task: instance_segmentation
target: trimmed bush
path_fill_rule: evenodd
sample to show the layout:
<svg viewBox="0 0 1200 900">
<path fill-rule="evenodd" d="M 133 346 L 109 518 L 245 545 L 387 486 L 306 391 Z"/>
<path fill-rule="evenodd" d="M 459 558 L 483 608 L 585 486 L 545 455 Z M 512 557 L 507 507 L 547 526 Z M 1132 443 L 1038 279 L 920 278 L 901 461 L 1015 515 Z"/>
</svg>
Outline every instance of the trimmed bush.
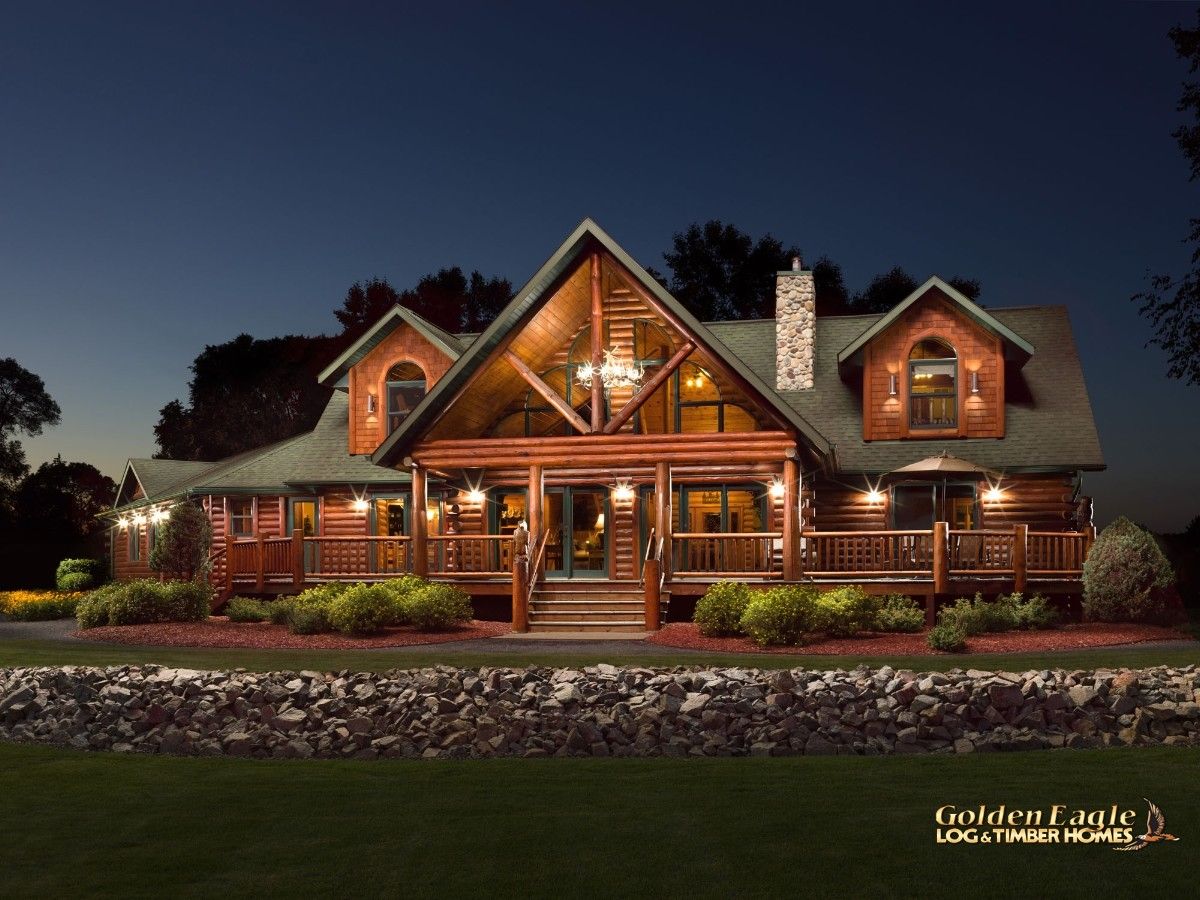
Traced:
<svg viewBox="0 0 1200 900">
<path fill-rule="evenodd" d="M 225 612 L 231 622 L 257 623 L 266 621 L 271 617 L 270 604 L 263 601 L 238 596 L 231 598 L 227 603 Z"/>
<path fill-rule="evenodd" d="M 846 637 L 871 628 L 874 622 L 876 603 L 859 585 L 847 585 L 816 595 L 813 626 L 815 630 L 822 631 L 832 637 Z"/>
<path fill-rule="evenodd" d="M 288 623 L 289 631 L 294 634 L 302 635 L 317 634 L 327 632 L 331 630 L 325 610 L 315 606 L 295 607 L 291 610 Z"/>
<path fill-rule="evenodd" d="M 1017 628 L 1017 617 L 1011 603 L 988 603 L 978 592 L 972 601 L 960 597 L 954 605 L 942 609 L 938 616 L 938 623 L 956 626 L 965 636 L 976 635 L 984 633 L 1008 631 Z"/>
<path fill-rule="evenodd" d="M 743 583 L 730 581 L 721 581 L 709 587 L 697 603 L 693 619 L 702 635 L 709 636 L 728 636 L 741 634 L 741 620 L 752 594 L 751 590 Z"/>
<path fill-rule="evenodd" d="M 927 637 L 927 642 L 931 649 L 949 653 L 960 652 L 966 649 L 966 634 L 958 624 L 953 622 L 941 622 L 931 629 Z"/>
<path fill-rule="evenodd" d="M 903 595 L 889 595 L 882 598 L 874 613 L 873 630 L 881 632 L 902 633 L 918 633 L 924 626 L 925 618 L 923 609 L 911 598 Z"/>
<path fill-rule="evenodd" d="M 814 625 L 817 589 L 806 586 L 782 586 L 759 592 L 755 592 L 745 610 L 740 624 L 741 630 L 760 646 L 773 645 L 794 645 L 802 642 L 804 634 L 812 630 Z"/>
<path fill-rule="evenodd" d="M 1045 596 L 1038 594 L 1026 599 L 1018 592 L 1011 595 L 998 595 L 996 602 L 1010 608 L 1014 628 L 1027 630 L 1043 630 L 1053 627 L 1058 619 L 1058 614 Z"/>
<path fill-rule="evenodd" d="M 1097 621 L 1145 621 L 1159 618 L 1167 612 L 1166 592 L 1176 581 L 1171 566 L 1152 535 L 1126 518 L 1120 516 L 1099 534 L 1089 552 L 1083 567 L 1084 613 L 1086 618 Z"/>
<path fill-rule="evenodd" d="M 335 598 L 328 606 L 328 620 L 334 629 L 343 633 L 360 635 L 377 633 L 395 621 L 397 601 L 379 585 L 356 584 Z"/>
<path fill-rule="evenodd" d="M 284 600 L 276 600 L 269 604 L 268 615 L 269 621 L 274 624 L 286 626 L 290 624 L 291 617 L 295 608 L 292 598 Z"/>
<path fill-rule="evenodd" d="M 83 558 L 63 559 L 59 564 L 56 571 L 56 586 L 59 591 L 66 591 L 70 592 L 88 590 L 99 586 L 104 580 L 104 566 L 101 561 Z"/>
<path fill-rule="evenodd" d="M 472 619 L 473 613 L 469 595 L 457 587 L 441 583 L 428 583 L 409 594 L 403 602 L 404 611 L 409 622 L 421 631 L 441 631 Z"/>
<path fill-rule="evenodd" d="M 111 584 L 89 594 L 79 602 L 75 613 L 81 629 L 110 625 L 117 626 L 177 621 L 201 621 L 208 617 L 212 592 L 207 584 L 200 582 L 161 582 L 148 579 Z"/>
</svg>

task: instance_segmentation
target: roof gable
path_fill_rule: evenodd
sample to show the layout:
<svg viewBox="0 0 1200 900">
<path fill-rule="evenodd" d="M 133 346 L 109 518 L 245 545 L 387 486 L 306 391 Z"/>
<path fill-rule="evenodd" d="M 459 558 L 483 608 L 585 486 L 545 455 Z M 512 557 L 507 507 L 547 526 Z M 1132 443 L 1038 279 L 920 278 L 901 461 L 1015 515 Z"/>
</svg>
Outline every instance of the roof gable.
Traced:
<svg viewBox="0 0 1200 900">
<path fill-rule="evenodd" d="M 693 338 L 731 369 L 761 397 L 764 405 L 803 435 L 820 455 L 828 452 L 828 444 L 813 426 L 783 401 L 781 397 L 722 343 L 712 331 L 698 321 L 613 239 L 589 217 L 582 221 L 550 257 L 518 291 L 487 329 L 478 336 L 398 428 L 380 446 L 372 458 L 376 464 L 390 465 L 402 450 L 412 444 L 450 404 L 484 362 L 505 345 L 551 295 L 553 286 L 581 260 L 585 252 L 597 245 L 622 267 L 651 301 L 659 305 Z"/>
<path fill-rule="evenodd" d="M 1034 347 L 1021 336 L 941 278 L 935 275 L 929 278 L 889 312 L 882 316 L 854 340 L 845 346 L 837 355 L 838 364 L 843 365 L 859 354 L 867 344 L 898 321 L 904 313 L 934 289 L 938 290 L 969 317 L 981 326 L 1002 339 L 1006 348 L 1006 357 L 1022 364 L 1034 354 Z"/>
<path fill-rule="evenodd" d="M 362 360 L 402 324 L 408 324 L 451 359 L 457 361 L 464 349 L 464 344 L 456 337 L 435 326 L 414 312 L 397 304 L 379 319 L 370 329 L 335 360 L 318 376 L 319 383 L 329 387 L 345 388 L 345 376 L 352 367 Z"/>
</svg>

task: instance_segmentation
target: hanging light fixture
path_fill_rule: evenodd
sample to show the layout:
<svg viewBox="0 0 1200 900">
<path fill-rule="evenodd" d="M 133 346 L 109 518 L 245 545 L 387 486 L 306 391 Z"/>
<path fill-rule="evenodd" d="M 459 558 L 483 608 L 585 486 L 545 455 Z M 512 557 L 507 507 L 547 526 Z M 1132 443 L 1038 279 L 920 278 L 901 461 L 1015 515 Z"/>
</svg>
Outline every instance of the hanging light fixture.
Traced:
<svg viewBox="0 0 1200 900">
<path fill-rule="evenodd" d="M 595 367 L 589 362 L 579 366 L 576 377 L 581 386 L 590 389 L 595 379 L 599 379 L 606 393 L 613 388 L 631 388 L 636 392 L 644 375 L 644 369 L 640 366 L 636 366 L 619 361 L 612 350 L 604 350 L 604 361 L 601 366 Z"/>
</svg>

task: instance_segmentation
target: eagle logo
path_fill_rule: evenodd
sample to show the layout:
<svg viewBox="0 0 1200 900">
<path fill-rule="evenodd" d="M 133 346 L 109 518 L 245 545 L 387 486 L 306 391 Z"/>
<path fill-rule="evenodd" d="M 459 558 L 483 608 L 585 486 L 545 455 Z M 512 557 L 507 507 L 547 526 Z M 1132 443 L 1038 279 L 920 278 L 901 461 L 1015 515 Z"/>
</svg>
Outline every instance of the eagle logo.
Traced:
<svg viewBox="0 0 1200 900">
<path fill-rule="evenodd" d="M 1133 842 L 1113 849 L 1119 851 L 1134 851 L 1141 850 L 1149 844 L 1165 841 L 1179 841 L 1179 838 L 1165 831 L 1165 818 L 1160 808 L 1147 798 L 1143 798 L 1148 804 L 1146 831 Z"/>
</svg>

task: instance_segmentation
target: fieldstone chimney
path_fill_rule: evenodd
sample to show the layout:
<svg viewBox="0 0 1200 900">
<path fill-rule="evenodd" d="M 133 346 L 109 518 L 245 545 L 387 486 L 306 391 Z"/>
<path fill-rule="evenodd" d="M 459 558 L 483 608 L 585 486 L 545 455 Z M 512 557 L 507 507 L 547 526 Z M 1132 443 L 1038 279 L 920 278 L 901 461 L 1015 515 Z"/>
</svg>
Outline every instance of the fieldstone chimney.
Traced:
<svg viewBox="0 0 1200 900">
<path fill-rule="evenodd" d="M 793 257 L 791 270 L 777 273 L 776 286 L 776 318 L 777 390 L 792 391 L 812 389 L 814 385 L 815 297 L 815 285 L 812 271 L 804 269 L 801 258 Z"/>
</svg>

